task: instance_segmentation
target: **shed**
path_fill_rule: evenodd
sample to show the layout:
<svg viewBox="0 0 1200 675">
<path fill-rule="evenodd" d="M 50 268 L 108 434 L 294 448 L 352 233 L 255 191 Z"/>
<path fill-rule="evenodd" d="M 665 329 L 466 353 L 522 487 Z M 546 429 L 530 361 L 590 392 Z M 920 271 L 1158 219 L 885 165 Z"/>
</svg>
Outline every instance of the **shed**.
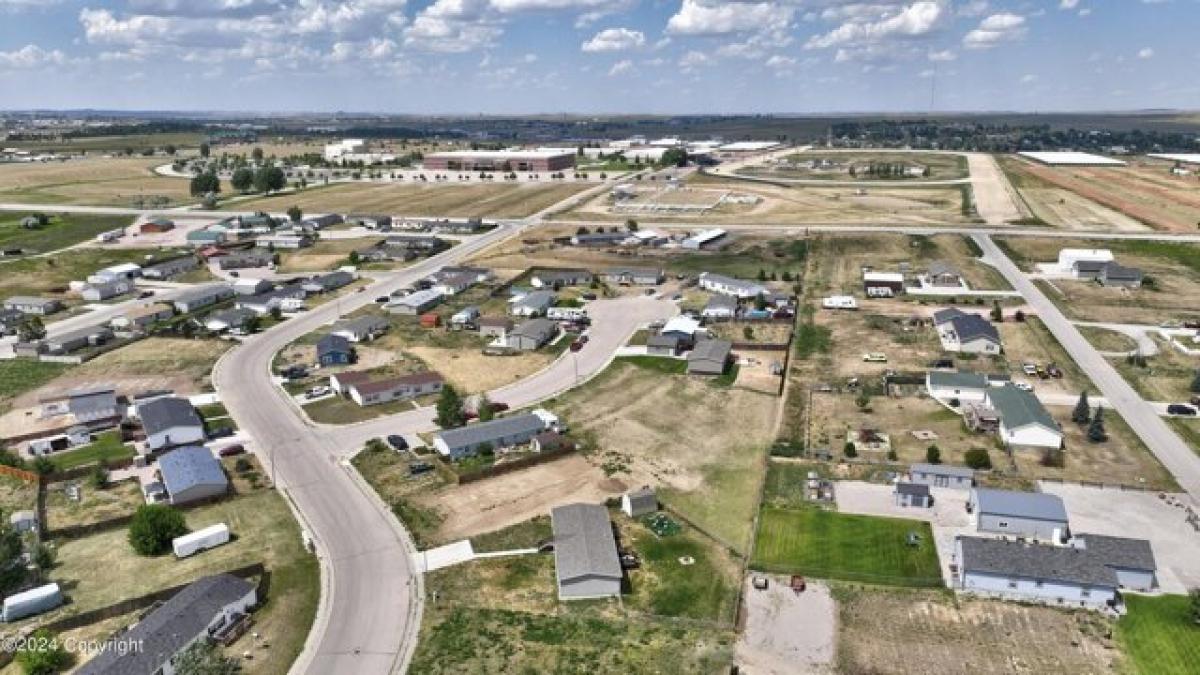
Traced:
<svg viewBox="0 0 1200 675">
<path fill-rule="evenodd" d="M 36 513 L 31 510 L 14 511 L 9 518 L 12 529 L 18 533 L 36 531 L 38 527 L 38 523 Z"/>
<path fill-rule="evenodd" d="M 933 504 L 933 498 L 930 492 L 929 486 L 921 483 L 897 482 L 894 486 L 893 495 L 896 506 L 930 508 Z"/>
<path fill-rule="evenodd" d="M 622 494 L 621 509 L 628 517 L 635 518 L 658 511 L 658 504 L 655 491 L 647 486 Z"/>
</svg>

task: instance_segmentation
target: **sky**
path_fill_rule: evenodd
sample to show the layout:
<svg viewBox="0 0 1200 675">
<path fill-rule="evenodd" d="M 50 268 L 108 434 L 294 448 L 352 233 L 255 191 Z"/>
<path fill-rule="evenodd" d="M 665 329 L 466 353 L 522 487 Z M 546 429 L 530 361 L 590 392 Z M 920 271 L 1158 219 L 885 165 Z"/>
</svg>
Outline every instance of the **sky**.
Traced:
<svg viewBox="0 0 1200 675">
<path fill-rule="evenodd" d="M 989 111 L 1105 111 L 1159 108 L 1200 109 L 1199 0 L 493 0 L 0 0 L 0 108 L 17 108 L 472 114 L 616 113 L 644 114 Z"/>
</svg>

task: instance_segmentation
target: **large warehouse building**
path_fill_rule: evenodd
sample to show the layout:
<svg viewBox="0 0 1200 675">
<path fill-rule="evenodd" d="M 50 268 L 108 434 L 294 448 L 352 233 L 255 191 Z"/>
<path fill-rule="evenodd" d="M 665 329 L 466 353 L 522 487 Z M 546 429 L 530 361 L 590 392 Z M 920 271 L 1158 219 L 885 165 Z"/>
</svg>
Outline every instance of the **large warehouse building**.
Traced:
<svg viewBox="0 0 1200 675">
<path fill-rule="evenodd" d="M 541 172 L 567 170 L 575 167 L 575 150 L 565 149 L 561 151 L 546 150 L 459 151 L 433 153 L 425 156 L 424 165 L 425 170 L 464 171 L 502 171 Z"/>
</svg>

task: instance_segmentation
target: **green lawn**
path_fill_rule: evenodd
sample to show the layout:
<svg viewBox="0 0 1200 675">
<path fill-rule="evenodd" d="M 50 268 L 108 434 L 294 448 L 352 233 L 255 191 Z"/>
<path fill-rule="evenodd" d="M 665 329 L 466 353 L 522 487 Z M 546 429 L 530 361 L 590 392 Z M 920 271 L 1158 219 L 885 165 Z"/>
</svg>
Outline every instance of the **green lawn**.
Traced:
<svg viewBox="0 0 1200 675">
<path fill-rule="evenodd" d="M 1172 595 L 1149 597 L 1130 594 L 1125 599 L 1129 612 L 1117 622 L 1117 638 L 1131 662 L 1131 672 L 1147 675 L 1167 675 L 1195 673 L 1200 669 L 1200 626 L 1193 622 L 1189 614 L 1190 599 L 1186 596 Z"/>
<path fill-rule="evenodd" d="M 900 586 L 937 586 L 942 583 L 931 529 L 926 522 L 845 514 L 813 508 L 789 510 L 766 507 L 762 510 L 753 564 L 756 568 L 783 573 L 801 573 L 817 577 Z M 909 547 L 905 540 L 911 531 L 921 536 L 919 546 Z"/>
<path fill-rule="evenodd" d="M 77 467 L 98 462 L 102 460 L 108 461 L 127 458 L 134 455 L 133 448 L 121 442 L 120 431 L 112 431 L 101 434 L 90 444 L 71 451 L 51 454 L 49 457 L 58 471 L 64 471 Z"/>
<path fill-rule="evenodd" d="M 6 400 L 25 392 L 39 387 L 65 372 L 70 367 L 65 364 L 43 362 L 24 359 L 13 359 L 9 360 L 0 360 L 0 411 L 6 407 Z"/>
<path fill-rule="evenodd" d="M 635 539 L 633 547 L 642 558 L 642 567 L 630 574 L 632 593 L 626 601 L 631 608 L 657 615 L 723 622 L 732 622 L 737 593 L 737 566 L 719 545 L 705 543 L 690 527 L 678 535 L 658 538 L 640 523 L 632 527 Z M 693 564 L 683 565 L 680 558 L 693 560 Z"/>
<path fill-rule="evenodd" d="M 98 215 L 90 214 L 53 214 L 48 210 L 45 214 L 50 217 L 50 222 L 41 229 L 23 229 L 20 224 L 21 219 L 32 214 L 31 212 L 0 212 L 0 248 L 19 247 L 31 252 L 43 252 L 56 250 L 90 239 L 103 232 L 128 226 L 134 220 L 129 216 Z"/>
<path fill-rule="evenodd" d="M 734 276 L 746 279 L 758 279 L 760 271 L 768 275 L 773 273 L 780 278 L 785 271 L 794 276 L 802 271 L 809 252 L 808 242 L 804 240 L 771 240 L 746 247 L 730 246 L 725 250 L 715 252 L 693 253 L 676 256 L 669 259 L 668 268 L 671 272 L 694 274 L 706 271 Z"/>
<path fill-rule="evenodd" d="M 666 374 L 685 374 L 687 370 L 687 364 L 686 360 L 667 357 L 653 356 L 625 356 L 616 358 L 617 362 L 630 364 L 645 369 Z"/>
</svg>

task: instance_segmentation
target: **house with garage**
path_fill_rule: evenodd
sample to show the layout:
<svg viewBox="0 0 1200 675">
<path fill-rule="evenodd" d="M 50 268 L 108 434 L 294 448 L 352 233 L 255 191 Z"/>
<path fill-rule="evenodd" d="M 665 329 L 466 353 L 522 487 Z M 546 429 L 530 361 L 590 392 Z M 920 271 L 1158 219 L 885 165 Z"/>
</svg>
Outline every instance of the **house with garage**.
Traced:
<svg viewBox="0 0 1200 675">
<path fill-rule="evenodd" d="M 939 260 L 930 263 L 924 279 L 925 283 L 929 286 L 937 288 L 964 288 L 966 285 L 959 269 L 948 262 Z"/>
<path fill-rule="evenodd" d="M 950 401 L 957 400 L 961 403 L 984 403 L 987 393 L 991 388 L 1009 385 L 1009 378 L 1002 374 L 985 374 L 968 371 L 949 371 L 931 370 L 926 373 L 926 389 L 930 396 L 941 401 Z"/>
<path fill-rule="evenodd" d="M 80 291 L 80 297 L 87 302 L 99 302 L 130 293 L 134 288 L 133 281 L 125 279 L 114 279 L 116 280 L 84 285 Z"/>
<path fill-rule="evenodd" d="M 739 305 L 736 297 L 728 295 L 712 295 L 701 312 L 701 316 L 706 319 L 713 320 L 731 320 L 736 317 Z"/>
<path fill-rule="evenodd" d="M 100 284 L 120 280 L 131 281 L 141 276 L 142 272 L 141 266 L 135 263 L 124 263 L 106 267 L 96 271 L 87 277 L 87 282 L 91 284 Z"/>
<path fill-rule="evenodd" d="M 164 280 L 188 273 L 200 267 L 198 261 L 194 256 L 189 255 L 151 264 L 142 269 L 142 276 L 148 279 L 157 280 Z"/>
<path fill-rule="evenodd" d="M 918 463 L 911 465 L 908 474 L 908 482 L 927 485 L 931 487 L 965 489 L 970 490 L 974 485 L 974 471 L 968 467 L 962 467 L 939 464 Z"/>
<path fill-rule="evenodd" d="M 430 371 L 383 379 L 351 382 L 346 388 L 347 395 L 359 406 L 368 406 L 400 400 L 406 400 L 440 392 L 444 385 L 444 380 L 440 374 Z"/>
<path fill-rule="evenodd" d="M 646 351 L 648 355 L 674 357 L 678 355 L 682 348 L 682 341 L 678 336 L 672 335 L 664 335 L 660 334 L 648 336 L 646 344 Z"/>
<path fill-rule="evenodd" d="M 509 348 L 520 351 L 533 351 L 550 342 L 558 334 L 558 327 L 555 322 L 545 318 L 534 318 L 521 323 L 506 333 L 505 342 Z"/>
<path fill-rule="evenodd" d="M 955 307 L 934 312 L 934 321 L 943 349 L 952 352 L 983 354 L 1000 354 L 1002 350 L 1001 338 L 997 329 L 991 322 L 977 315 L 965 313 Z"/>
<path fill-rule="evenodd" d="M 765 295 L 770 291 L 763 285 L 754 282 L 708 272 L 699 274 L 698 285 L 703 289 L 711 292 L 743 299 L 755 298 L 759 295 Z"/>
<path fill-rule="evenodd" d="M 242 252 L 237 252 L 222 256 L 218 260 L 218 267 L 222 270 L 237 270 L 255 268 L 267 267 L 272 264 L 273 256 L 269 251 L 246 251 Z"/>
<path fill-rule="evenodd" d="M 289 249 L 294 250 L 308 247 L 313 244 L 313 238 L 305 234 L 284 233 L 280 233 L 270 234 L 259 236 L 255 239 L 255 246 L 269 250 L 280 249 Z"/>
<path fill-rule="evenodd" d="M 559 600 L 594 599 L 620 596 L 623 574 L 612 525 L 607 510 L 603 505 L 576 503 L 555 507 L 550 511 L 554 545 L 556 580 Z"/>
<path fill-rule="evenodd" d="M 342 271 L 337 271 L 326 274 L 315 276 L 301 284 L 301 288 L 308 294 L 317 294 L 329 292 L 339 289 L 353 282 L 355 277 L 350 272 Z"/>
<path fill-rule="evenodd" d="M 349 342 L 346 338 L 336 334 L 327 334 L 319 339 L 316 345 L 317 362 L 322 367 L 326 367 L 351 364 L 354 360 L 354 351 Z"/>
<path fill-rule="evenodd" d="M 75 671 L 79 675 L 176 675 L 176 658 L 197 640 L 221 640 L 243 624 L 258 601 L 256 585 L 233 575 L 221 573 L 194 581 L 144 616 L 119 636 L 120 644 L 137 645 L 137 649 L 104 648 Z"/>
<path fill-rule="evenodd" d="M 514 324 L 512 320 L 505 317 L 493 317 L 485 316 L 477 319 L 478 333 L 483 337 L 490 337 L 504 340 L 508 331 L 512 329 Z"/>
<path fill-rule="evenodd" d="M 1012 491 L 977 487 L 971 490 L 967 504 L 967 510 L 977 531 L 1059 543 L 1067 541 L 1070 537 L 1069 521 L 1063 501 L 1056 495 L 1045 493 Z"/>
<path fill-rule="evenodd" d="M 1114 262 L 1104 265 L 1097 277 L 1097 281 L 1102 285 L 1108 287 L 1137 288 L 1142 285 L 1144 274 L 1142 269 L 1123 266 Z"/>
<path fill-rule="evenodd" d="M 303 302 L 307 295 L 306 291 L 299 285 L 293 285 L 282 287 L 252 296 L 240 296 L 235 303 L 237 308 L 250 310 L 260 315 L 266 315 L 275 310 L 286 311 L 296 311 L 303 308 Z"/>
<path fill-rule="evenodd" d="M 1091 273 L 1087 270 L 1098 269 L 1098 266 L 1114 261 L 1115 257 L 1110 249 L 1082 249 L 1066 248 L 1060 250 L 1057 261 L 1057 271 L 1062 274 L 1066 274 L 1079 278 L 1088 278 L 1084 275 Z"/>
<path fill-rule="evenodd" d="M 229 285 L 217 284 L 203 287 L 195 290 L 188 291 L 176 298 L 173 303 L 176 310 L 180 313 L 190 313 L 233 297 L 235 292 Z"/>
<path fill-rule="evenodd" d="M 893 491 L 893 500 L 895 505 L 903 507 L 924 508 L 931 508 L 934 501 L 928 485 L 921 483 L 915 483 L 899 481 L 894 484 Z"/>
<path fill-rule="evenodd" d="M 170 504 L 178 505 L 221 496 L 229 491 L 229 482 L 219 462 L 210 450 L 202 446 L 192 445 L 177 448 L 167 451 L 158 458 L 158 470 Z"/>
<path fill-rule="evenodd" d="M 708 334 L 701 326 L 700 322 L 688 316 L 678 315 L 668 319 L 659 332 L 658 335 L 677 338 L 683 347 L 690 347 L 698 339 Z"/>
<path fill-rule="evenodd" d="M 864 290 L 867 297 L 884 298 L 894 297 L 903 294 L 905 287 L 905 278 L 903 273 L 864 271 L 862 275 Z"/>
<path fill-rule="evenodd" d="M 24 314 L 42 316 L 50 315 L 62 309 L 62 302 L 53 298 L 26 296 L 11 296 L 4 301 L 4 309 L 20 311 Z"/>
<path fill-rule="evenodd" d="M 614 267 L 606 270 L 602 275 L 602 279 L 605 283 L 619 285 L 651 286 L 660 284 L 665 278 L 665 272 L 660 268 L 634 267 Z"/>
<path fill-rule="evenodd" d="M 432 284 L 431 288 L 438 291 L 447 296 L 452 296 L 466 291 L 478 282 L 477 275 L 467 271 L 460 271 L 456 272 L 439 272 L 431 277 Z"/>
<path fill-rule="evenodd" d="M 555 429 L 557 422 L 552 418 L 534 411 L 472 424 L 457 428 L 444 430 L 434 434 L 433 446 L 442 456 L 456 460 L 475 455 L 481 447 L 487 445 L 494 449 L 519 445 L 528 443 L 538 434 L 548 429 Z"/>
<path fill-rule="evenodd" d="M 1063 435 L 1061 428 L 1033 393 L 1010 385 L 998 387 L 992 387 L 987 390 L 984 404 L 996 411 L 999 422 L 998 432 L 1001 439 L 1006 445 L 1057 449 L 1062 447 Z"/>
<path fill-rule="evenodd" d="M 136 406 L 136 413 L 141 422 L 146 438 L 146 446 L 151 451 L 157 451 L 176 446 L 202 444 L 206 438 L 204 423 L 197 411 L 187 399 L 171 396 L 167 396 L 140 403 Z"/>
<path fill-rule="evenodd" d="M 388 331 L 391 324 L 385 317 L 374 315 L 367 315 L 338 322 L 332 327 L 331 334 L 343 337 L 353 343 L 368 342 L 374 340 Z"/>
<path fill-rule="evenodd" d="M 712 339 L 707 339 L 698 342 L 687 356 L 687 373 L 694 375 L 717 376 L 724 374 L 728 367 L 731 360 L 732 343 L 728 340 Z"/>
<path fill-rule="evenodd" d="M 86 348 L 99 346 L 111 341 L 114 337 L 112 330 L 105 326 L 98 325 L 77 329 L 45 338 L 42 342 L 49 353 L 54 354 L 66 354 Z"/>
<path fill-rule="evenodd" d="M 563 269 L 538 269 L 530 276 L 530 284 L 536 288 L 550 288 L 555 289 L 570 286 L 590 285 L 594 279 L 594 275 L 589 270 L 561 268 Z"/>
<path fill-rule="evenodd" d="M 114 329 L 130 331 L 138 331 L 147 329 L 155 323 L 169 319 L 175 315 L 173 306 L 165 303 L 152 303 L 132 308 L 111 320 L 110 324 Z"/>
<path fill-rule="evenodd" d="M 388 312 L 401 315 L 415 316 L 435 307 L 443 301 L 444 296 L 441 291 L 433 289 L 427 289 L 414 292 L 406 296 L 392 299 L 385 307 Z"/>
<path fill-rule="evenodd" d="M 258 316 L 257 312 L 244 308 L 232 308 L 218 311 L 208 315 L 205 320 L 205 328 L 210 331 L 216 333 L 230 332 L 235 333 L 241 333 L 254 317 Z"/>
<path fill-rule="evenodd" d="M 1119 587 L 1142 592 L 1149 592 L 1158 589 L 1157 566 L 1151 543 L 1147 540 L 1111 536 L 1087 533 L 1080 533 L 1074 535 L 1067 545 L 1073 548 L 1084 550 L 1101 558 L 1106 566 L 1115 571 Z"/>
<path fill-rule="evenodd" d="M 516 316 L 531 317 L 544 316 L 549 308 L 553 305 L 556 300 L 555 292 L 548 290 L 536 290 L 523 294 L 517 295 L 509 300 L 509 314 Z"/>
</svg>

